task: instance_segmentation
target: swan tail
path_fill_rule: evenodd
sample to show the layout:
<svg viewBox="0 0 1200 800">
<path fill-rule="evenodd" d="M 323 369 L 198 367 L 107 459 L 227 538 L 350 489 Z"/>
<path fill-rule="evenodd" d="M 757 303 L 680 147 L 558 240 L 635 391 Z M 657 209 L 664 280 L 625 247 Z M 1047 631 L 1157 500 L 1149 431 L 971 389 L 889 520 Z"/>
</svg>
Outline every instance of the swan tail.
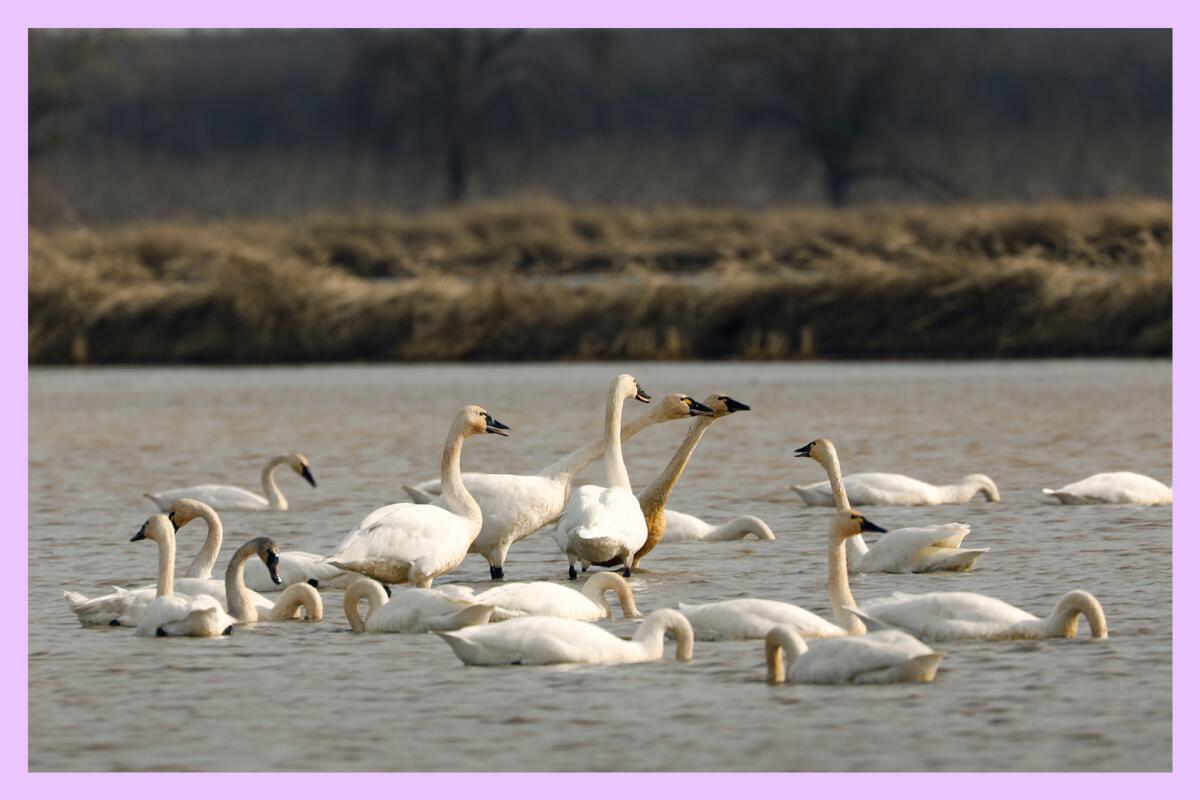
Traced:
<svg viewBox="0 0 1200 800">
<path fill-rule="evenodd" d="M 414 504 L 429 504 L 435 500 L 434 496 L 416 487 L 408 485 L 404 485 L 401 487 L 409 496 Z"/>
<path fill-rule="evenodd" d="M 858 608 L 853 608 L 845 607 L 845 610 L 862 621 L 868 632 L 874 632 L 892 630 L 902 630 L 874 617 Z"/>
<path fill-rule="evenodd" d="M 798 485 L 794 485 L 790 487 L 806 504 L 813 506 L 828 506 L 833 504 L 831 495 L 825 495 L 818 491 L 810 489 Z"/>
<path fill-rule="evenodd" d="M 164 504 L 163 500 L 158 496 L 150 493 L 143 493 L 143 497 L 149 500 L 161 511 L 168 511 L 170 503 Z"/>
<path fill-rule="evenodd" d="M 64 598 L 73 612 L 78 612 L 83 606 L 87 604 L 88 599 L 80 593 L 71 591 L 64 591 Z"/>
</svg>

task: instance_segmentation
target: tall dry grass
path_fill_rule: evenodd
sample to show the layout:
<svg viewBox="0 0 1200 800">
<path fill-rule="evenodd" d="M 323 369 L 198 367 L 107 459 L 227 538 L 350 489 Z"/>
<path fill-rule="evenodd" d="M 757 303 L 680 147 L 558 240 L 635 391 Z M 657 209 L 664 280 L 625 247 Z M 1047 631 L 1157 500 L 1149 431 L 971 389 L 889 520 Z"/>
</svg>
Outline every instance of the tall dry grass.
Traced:
<svg viewBox="0 0 1200 800">
<path fill-rule="evenodd" d="M 363 360 L 460 360 L 947 357 L 1169 355 L 1171 346 L 1171 210 L 1164 202 L 950 208 L 749 211 L 576 209 L 534 201 L 416 216 L 314 217 L 288 223 L 145 224 L 111 228 L 62 228 L 30 231 L 30 359 L 32 363 L 246 363 Z"/>
</svg>

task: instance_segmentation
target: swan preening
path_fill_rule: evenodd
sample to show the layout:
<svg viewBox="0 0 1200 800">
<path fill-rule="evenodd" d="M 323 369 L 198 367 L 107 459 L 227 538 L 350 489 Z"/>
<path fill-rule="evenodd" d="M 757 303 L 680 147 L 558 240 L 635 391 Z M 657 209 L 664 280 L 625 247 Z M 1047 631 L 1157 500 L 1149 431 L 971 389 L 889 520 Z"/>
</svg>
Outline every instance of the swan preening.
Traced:
<svg viewBox="0 0 1200 800">
<path fill-rule="evenodd" d="M 185 636 L 208 637 L 232 633 L 234 620 L 211 595 L 202 594 L 194 597 L 174 594 L 175 528 L 167 516 L 159 514 L 148 519 L 130 541 L 147 539 L 157 542 L 159 550 L 159 570 L 155 598 L 142 609 L 135 633 L 139 636 Z"/>
<path fill-rule="evenodd" d="M 937 641 L 968 639 L 1023 639 L 1072 638 L 1076 636 L 1080 616 L 1086 618 L 1093 638 L 1107 638 L 1107 623 L 1103 610 L 1095 597 L 1086 591 L 1074 590 L 1062 596 L 1047 617 L 1040 618 L 996 598 L 969 592 L 941 592 L 913 595 L 898 592 L 889 597 L 865 602 L 854 612 L 867 623 L 904 630 L 924 640 Z"/>
<path fill-rule="evenodd" d="M 612 619 L 612 611 L 605 594 L 612 591 L 626 619 L 641 617 L 628 584 L 620 575 L 610 572 L 600 572 L 591 576 L 578 591 L 557 583 L 545 582 L 511 583 L 490 589 L 475 596 L 475 601 L 495 607 L 491 618 L 496 621 L 531 615 L 549 616 L 586 621 Z"/>
<path fill-rule="evenodd" d="M 985 474 L 970 474 L 956 484 L 934 485 L 903 475 L 888 473 L 860 473 L 845 476 L 842 482 L 852 506 L 871 505 L 896 505 L 911 506 L 967 503 L 978 494 L 983 494 L 988 502 L 999 502 L 1000 494 L 995 482 Z M 822 481 L 806 485 L 795 485 L 791 487 L 808 505 L 821 506 L 835 505 L 829 482 Z"/>
<path fill-rule="evenodd" d="M 478 536 L 469 548 L 469 552 L 482 554 L 488 562 L 492 579 L 501 579 L 508 552 L 511 546 L 559 518 L 571 493 L 573 481 L 580 471 L 605 454 L 606 437 L 587 444 L 553 462 L 534 475 L 467 473 L 462 476 L 464 484 L 480 507 L 484 520 Z M 645 414 L 620 428 L 620 440 L 626 441 L 651 425 L 709 413 L 709 409 L 686 395 L 676 393 L 667 395 L 652 405 Z M 415 503 L 431 503 L 445 507 L 446 500 L 442 497 L 440 478 L 404 488 Z"/>
<path fill-rule="evenodd" d="M 630 398 L 649 403 L 650 398 L 631 375 L 621 374 L 611 383 L 605 416 L 605 485 L 583 485 L 572 492 L 557 527 L 551 535 L 568 560 L 570 579 L 577 578 L 576 563 L 581 562 L 585 571 L 591 563 L 601 563 L 617 557 L 624 566 L 624 575 L 629 578 L 634 555 L 647 540 L 647 526 L 637 496 L 633 494 L 623 459 L 620 434 L 623 401 Z"/>
<path fill-rule="evenodd" d="M 456 568 L 463 560 L 481 528 L 482 518 L 479 506 L 463 484 L 459 462 L 464 439 L 479 434 L 498 434 L 505 437 L 508 426 L 496 420 L 480 406 L 466 406 L 456 416 L 450 427 L 443 452 L 441 472 L 445 506 L 407 504 L 391 504 L 368 514 L 343 540 L 328 562 L 339 569 L 361 573 L 384 583 L 409 583 L 421 588 L 429 588 L 434 578 Z"/>
<path fill-rule="evenodd" d="M 695 516 L 669 509 L 664 509 L 665 525 L 661 543 L 668 544 L 672 543 L 723 542 L 751 538 L 762 540 L 772 540 L 776 538 L 770 527 L 758 517 L 749 515 L 739 516 L 719 526 L 713 525 Z"/>
<path fill-rule="evenodd" d="M 693 654 L 693 639 L 691 627 L 682 615 L 670 609 L 660 609 L 647 616 L 631 640 L 622 639 L 589 622 L 545 616 L 528 616 L 452 632 L 438 632 L 464 664 L 484 666 L 505 665 L 541 665 L 567 663 L 596 664 L 618 664 L 660 660 L 664 652 L 664 635 L 670 633 L 676 641 L 676 659 L 690 662 Z"/>
<path fill-rule="evenodd" d="M 970 532 L 969 526 L 959 523 L 895 530 L 880 538 L 869 549 L 862 536 L 855 536 L 847 541 L 848 566 L 851 573 L 874 572 L 921 572 L 970 570 L 987 548 L 961 549 L 961 542 Z M 835 446 L 827 439 L 818 439 L 796 450 L 795 456 L 810 458 L 825 468 L 828 478 L 828 486 L 834 506 L 841 511 L 850 511 L 852 502 L 845 487 Z"/>
<path fill-rule="evenodd" d="M 353 632 L 392 633 L 419 633 L 456 630 L 468 626 L 486 624 L 492 616 L 493 608 L 489 605 L 468 600 L 451 599 L 439 591 L 421 588 L 406 588 L 393 592 L 390 600 L 383 586 L 373 579 L 359 576 L 346 590 L 343 600 L 343 609 Z M 364 597 L 368 602 L 368 613 L 365 622 L 360 614 L 359 606 Z"/>
<path fill-rule="evenodd" d="M 1042 489 L 1043 494 L 1067 505 L 1116 504 L 1151 505 L 1169 504 L 1173 502 L 1173 489 L 1148 476 L 1130 472 L 1109 472 L 1096 474 L 1056 490 L 1047 488 Z"/>
<path fill-rule="evenodd" d="M 200 501 L 219 511 L 235 510 L 242 511 L 285 511 L 289 508 L 287 500 L 275 482 L 274 473 L 279 466 L 286 465 L 315 488 L 317 483 L 310 470 L 307 458 L 298 452 L 274 457 L 267 462 L 261 473 L 262 496 L 236 486 L 208 484 L 172 489 L 144 495 L 162 511 L 168 511 L 175 500 L 188 498 Z"/>
</svg>

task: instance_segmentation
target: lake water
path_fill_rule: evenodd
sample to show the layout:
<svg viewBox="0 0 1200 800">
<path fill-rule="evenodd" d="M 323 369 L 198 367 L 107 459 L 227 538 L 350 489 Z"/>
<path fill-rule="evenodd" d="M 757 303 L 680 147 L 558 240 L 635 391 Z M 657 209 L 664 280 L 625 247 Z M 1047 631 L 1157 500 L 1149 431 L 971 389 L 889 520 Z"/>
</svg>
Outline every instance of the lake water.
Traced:
<svg viewBox="0 0 1200 800">
<path fill-rule="evenodd" d="M 1037 492 L 1102 471 L 1132 469 L 1171 483 L 1171 379 L 1169 362 L 1041 362 L 942 364 L 711 364 L 412 366 L 213 369 L 34 369 L 30 381 L 30 768 L 40 770 L 1162 770 L 1171 769 L 1171 508 L 1047 506 Z M 883 527 L 963 521 L 973 526 L 967 545 L 991 547 L 972 574 L 858 576 L 852 586 L 859 600 L 902 591 L 966 590 L 992 594 L 1043 616 L 1069 588 L 1087 588 L 1106 609 L 1112 638 L 1013 643 L 951 643 L 935 683 L 876 687 L 767 686 L 760 642 L 697 643 L 694 663 L 662 662 L 614 667 L 465 668 L 436 635 L 351 635 L 341 611 L 341 594 L 327 592 L 323 623 L 258 625 L 217 640 L 139 639 L 129 629 L 81 629 L 61 597 L 65 588 L 91 595 L 153 579 L 158 559 L 153 543 L 128 541 L 153 509 L 141 492 L 209 481 L 257 487 L 260 467 L 269 455 L 298 449 L 309 456 L 319 489 L 281 472 L 289 513 L 227 513 L 220 572 L 234 548 L 253 536 L 269 534 L 284 548 L 328 552 L 366 511 L 401 498 L 400 485 L 435 476 L 446 428 L 458 407 L 477 402 L 513 428 L 512 436 L 472 438 L 463 450 L 465 471 L 531 472 L 601 433 L 605 387 L 620 370 L 631 371 L 650 394 L 726 392 L 754 408 L 720 421 L 707 433 L 669 505 L 719 523 L 741 514 L 758 514 L 774 528 L 778 541 L 659 546 L 632 581 L 641 610 L 744 596 L 781 599 L 829 616 L 824 551 L 829 510 L 803 507 L 787 486 L 822 478 L 818 464 L 793 458 L 792 449 L 822 435 L 836 442 L 845 471 L 898 471 L 940 483 L 981 471 L 998 481 L 1003 502 L 920 508 L 864 508 Z M 686 422 L 652 426 L 624 449 L 635 489 L 654 477 L 686 433 Z M 506 570 L 508 580 L 565 580 L 566 564 L 550 537 L 537 535 L 513 547 Z M 448 580 L 488 587 L 487 562 L 473 554 Z M 179 533 L 179 561 L 186 564 L 204 537 L 202 521 Z M 619 620 L 604 626 L 628 636 L 635 624 Z M 629 401 L 627 419 L 643 410 Z"/>
</svg>

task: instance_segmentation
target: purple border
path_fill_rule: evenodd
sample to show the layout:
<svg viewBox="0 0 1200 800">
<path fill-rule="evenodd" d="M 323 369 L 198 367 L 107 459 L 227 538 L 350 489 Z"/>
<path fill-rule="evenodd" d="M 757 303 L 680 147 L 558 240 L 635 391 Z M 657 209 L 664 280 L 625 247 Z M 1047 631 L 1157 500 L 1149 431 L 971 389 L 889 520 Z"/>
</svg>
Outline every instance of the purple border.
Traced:
<svg viewBox="0 0 1200 800">
<path fill-rule="evenodd" d="M 22 563 L 27 561 L 28 462 L 27 287 L 27 29 L 31 27 L 996 27 L 1174 27 L 1175 140 L 1184 143 L 1199 141 L 1196 112 L 1185 93 L 1199 78 L 1195 13 L 1183 2 L 1144 0 L 1138 2 L 1014 0 L 988 6 L 944 0 L 868 1 L 811 4 L 778 0 L 746 0 L 719 4 L 701 0 L 610 0 L 590 6 L 547 0 L 463 1 L 414 6 L 379 0 L 348 0 L 305 7 L 292 0 L 210 0 L 198 5 L 165 3 L 161 0 L 45 0 L 27 4 L 12 0 L 1 9 L 2 29 L 0 99 L 15 115 L 3 129 L 3 243 L 9 254 L 0 297 L 4 372 L 13 382 L 3 396 L 4 442 L 0 496 L 13 521 L 5 543 Z M 740 791 L 877 794 L 897 799 L 957 791 L 969 797 L 1011 800 L 1014 790 L 1072 795 L 1085 792 L 1094 800 L 1129 796 L 1130 790 L 1147 789 L 1161 796 L 1195 796 L 1194 778 L 1196 689 L 1188 678 L 1196 674 L 1196 624 L 1187 614 L 1175 619 L 1174 673 L 1186 679 L 1174 682 L 1174 775 L 1006 774 L 981 778 L 971 775 L 872 775 L 782 774 L 571 776 L 536 774 L 383 775 L 361 774 L 236 776 L 108 775 L 27 774 L 27 637 L 10 635 L 3 655 L 2 762 L 7 792 L 104 800 L 157 794 L 182 800 L 228 791 L 233 797 L 257 790 L 269 795 L 363 792 L 436 795 L 449 789 L 495 798 L 598 797 L 616 792 L 724 796 Z M 1200 384 L 1187 371 L 1191 347 L 1200 334 L 1188 315 L 1175 313 L 1175 450 L 1174 485 L 1188 487 L 1197 467 L 1186 443 L 1196 441 L 1196 428 L 1182 412 Z M 1186 222 L 1174 225 L 1176 262 L 1186 264 L 1197 251 L 1189 223 L 1196 204 L 1190 179 L 1197 175 L 1196 156 L 1185 146 L 1176 151 L 1174 165 L 1174 210 Z M 27 577 L 24 573 L 0 583 L 6 609 L 27 605 Z M 1176 307 L 1196 295 L 1196 281 L 1188 269 L 1175 273 Z M 1175 576 L 1195 562 L 1192 537 L 1175 539 Z M 1175 583 L 1174 607 L 1193 608 L 1198 591 L 1193 581 Z M 1186 489 L 1176 494 L 1175 519 L 1188 519 L 1194 506 Z"/>
</svg>

